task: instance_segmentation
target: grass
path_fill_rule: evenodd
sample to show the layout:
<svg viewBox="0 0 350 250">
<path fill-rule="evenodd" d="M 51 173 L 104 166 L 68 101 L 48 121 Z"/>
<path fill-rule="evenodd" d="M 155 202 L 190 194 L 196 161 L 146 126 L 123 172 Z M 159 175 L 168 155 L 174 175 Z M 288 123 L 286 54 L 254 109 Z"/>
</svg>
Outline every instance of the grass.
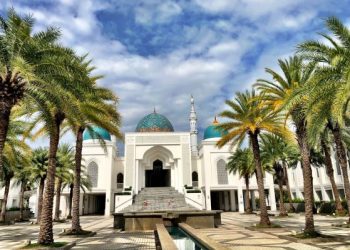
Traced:
<svg viewBox="0 0 350 250">
<path fill-rule="evenodd" d="M 59 235 L 72 236 L 70 235 L 74 236 L 73 235 L 83 236 L 87 236 L 93 233 L 92 231 L 82 230 L 77 231 L 73 231 L 70 229 L 67 230 Z"/>
<path fill-rule="evenodd" d="M 282 228 L 281 226 L 277 224 L 271 223 L 270 225 L 266 225 L 258 224 L 252 226 L 256 228 L 262 228 L 260 229 L 267 228 Z"/>
<path fill-rule="evenodd" d="M 48 245 L 44 245 L 36 243 L 29 244 L 26 246 L 21 249 L 29 249 L 46 248 L 59 248 L 64 246 L 68 244 L 68 242 L 55 242 L 53 243 Z"/>
</svg>

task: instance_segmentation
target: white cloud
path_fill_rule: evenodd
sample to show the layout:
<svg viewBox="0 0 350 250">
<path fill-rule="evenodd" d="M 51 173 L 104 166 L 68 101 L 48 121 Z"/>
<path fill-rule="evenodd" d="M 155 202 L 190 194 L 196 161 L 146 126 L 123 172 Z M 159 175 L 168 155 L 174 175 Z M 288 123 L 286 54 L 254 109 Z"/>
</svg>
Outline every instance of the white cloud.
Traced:
<svg viewBox="0 0 350 250">
<path fill-rule="evenodd" d="M 15 5 L 15 8 L 23 13 L 32 13 L 37 20 L 35 29 L 39 30 L 48 25 L 59 26 L 62 31 L 62 43 L 72 47 L 79 53 L 88 53 L 97 67 L 96 73 L 106 75 L 99 83 L 113 89 L 120 98 L 120 109 L 123 119 L 123 131 L 134 131 L 137 123 L 143 116 L 153 111 L 153 107 L 168 117 L 177 130 L 188 130 L 189 101 L 190 93 L 194 95 L 201 128 L 211 123 L 214 115 L 219 113 L 223 108 L 224 99 L 233 96 L 235 90 L 243 90 L 253 84 L 258 77 L 265 77 L 264 67 L 276 67 L 276 59 L 292 53 L 296 43 L 309 34 L 302 29 L 315 19 L 318 13 L 314 0 L 304 2 L 303 8 L 294 13 L 287 11 L 300 4 L 301 0 L 289 1 L 268 0 L 263 2 L 256 0 L 195 0 L 198 11 L 213 14 L 219 13 L 225 15 L 203 23 L 184 23 L 181 35 L 184 45 L 165 54 L 144 56 L 129 52 L 126 46 L 120 40 L 111 38 L 102 32 L 102 25 L 96 17 L 96 11 L 117 8 L 111 3 L 97 0 L 75 1 L 60 0 L 62 4 L 57 5 L 54 11 L 45 9 Z M 134 16 L 128 16 L 146 27 L 158 24 L 169 24 L 186 10 L 185 1 L 164 1 L 148 0 L 133 7 Z M 279 34 L 292 29 L 296 34 L 287 40 L 279 40 Z M 153 42 L 157 44 L 159 37 L 153 37 Z M 247 55 L 254 58 L 247 59 Z M 325 7 L 320 5 L 320 9 Z"/>
</svg>

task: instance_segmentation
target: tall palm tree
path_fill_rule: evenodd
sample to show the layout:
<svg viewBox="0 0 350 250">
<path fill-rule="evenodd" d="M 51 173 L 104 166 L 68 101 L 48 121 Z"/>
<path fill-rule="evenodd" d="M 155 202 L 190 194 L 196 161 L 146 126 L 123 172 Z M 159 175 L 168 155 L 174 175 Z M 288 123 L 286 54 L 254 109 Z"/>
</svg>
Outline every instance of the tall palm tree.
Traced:
<svg viewBox="0 0 350 250">
<path fill-rule="evenodd" d="M 277 181 L 279 187 L 280 205 L 280 216 L 288 216 L 287 211 L 285 207 L 284 200 L 284 196 L 283 187 L 285 178 L 284 174 L 284 170 L 282 165 L 283 153 L 283 146 L 285 146 L 285 141 L 281 137 L 271 134 L 266 133 L 261 135 L 260 145 L 262 161 L 263 165 L 272 170 L 276 181 Z"/>
<path fill-rule="evenodd" d="M 59 66 L 55 61 L 54 55 L 60 55 L 62 50 L 59 45 L 55 44 L 59 37 L 59 30 L 50 27 L 45 30 L 33 34 L 34 19 L 30 16 L 21 17 L 11 8 L 5 17 L 0 16 L 0 107 L 0 178 L 2 173 L 2 166 L 4 145 L 7 135 L 10 118 L 13 108 L 17 106 L 27 98 L 42 101 L 50 97 L 40 90 L 48 88 L 52 83 L 46 79 L 53 74 L 59 75 L 61 70 Z"/>
<path fill-rule="evenodd" d="M 331 153 L 329 141 L 327 137 L 328 137 L 325 130 L 325 133 L 321 135 L 320 145 L 324 156 L 324 164 L 326 169 L 326 173 L 329 178 L 331 185 L 335 202 L 336 208 L 336 214 L 340 215 L 344 215 L 345 211 L 342 205 L 339 192 L 335 181 L 333 164 L 331 158 Z"/>
<path fill-rule="evenodd" d="M 244 149 L 237 149 L 229 158 L 229 160 L 227 164 L 227 169 L 228 169 L 230 173 L 236 174 L 238 172 L 239 176 L 244 178 L 246 186 L 245 212 L 248 213 L 252 213 L 252 210 L 250 202 L 250 194 L 249 181 L 251 177 L 255 172 L 255 167 L 253 154 L 251 150 L 252 149 L 246 148 Z"/>
<path fill-rule="evenodd" d="M 308 109 L 309 130 L 313 138 L 322 133 L 325 126 L 331 131 L 336 148 L 336 153 L 342 172 L 344 183 L 345 197 L 350 208 L 350 185 L 348 173 L 348 166 L 345 148 L 342 133 L 344 126 L 344 120 L 350 98 L 349 80 L 350 70 L 350 29 L 345 26 L 340 20 L 334 17 L 331 17 L 326 20 L 326 26 L 333 35 L 321 34 L 322 38 L 326 40 L 327 44 L 323 42 L 315 41 L 306 41 L 298 46 L 298 52 L 308 59 L 312 60 L 318 64 L 318 69 L 315 74 L 314 84 L 306 90 L 311 97 Z M 350 224 L 350 213 L 348 222 Z"/>
<path fill-rule="evenodd" d="M 72 170 L 74 167 L 74 151 L 72 147 L 68 144 L 64 144 L 60 145 L 57 154 L 57 161 L 56 182 L 56 198 L 55 203 L 54 220 L 59 222 L 60 218 L 59 210 L 60 206 L 60 202 L 62 186 L 63 181 L 68 178 L 71 174 Z"/>
<path fill-rule="evenodd" d="M 0 222 L 4 222 L 5 220 L 7 200 L 8 198 L 11 180 L 14 176 L 16 168 L 21 168 L 27 164 L 28 164 L 28 158 L 26 157 L 30 151 L 30 149 L 27 144 L 23 140 L 23 136 L 25 132 L 26 123 L 18 119 L 13 114 L 11 117 L 12 120 L 9 125 L 8 130 L 8 136 L 5 143 L 4 148 L 4 158 L 2 172 L 3 170 L 3 177 L 1 185 L 5 187 L 0 217 Z"/>
<path fill-rule="evenodd" d="M 272 76 L 273 80 L 269 80 L 259 79 L 256 85 L 257 88 L 262 91 L 265 95 L 266 102 L 270 104 L 272 109 L 284 113 L 286 117 L 290 117 L 295 127 L 295 132 L 301 156 L 301 162 L 303 173 L 304 189 L 305 211 L 305 225 L 304 232 L 307 234 L 315 234 L 313 211 L 313 189 L 312 172 L 310 162 L 310 149 L 307 131 L 307 126 L 306 115 L 304 110 L 307 105 L 308 95 L 297 95 L 305 85 L 308 85 L 313 74 L 315 66 L 314 62 L 307 64 L 303 62 L 302 57 L 294 56 L 286 60 L 278 60 L 280 69 L 282 70 L 282 75 L 273 70 L 267 68 L 266 72 Z"/>
<path fill-rule="evenodd" d="M 283 117 L 277 113 L 276 113 L 267 106 L 261 95 L 257 95 L 255 91 L 254 90 L 243 93 L 237 93 L 235 98 L 233 101 L 227 100 L 226 103 L 230 109 L 222 112 L 221 116 L 228 119 L 229 121 L 219 124 L 219 128 L 229 131 L 228 134 L 223 136 L 217 143 L 218 147 L 222 147 L 226 144 L 237 145 L 241 144 L 248 135 L 253 152 L 258 186 L 260 207 L 260 224 L 264 226 L 269 226 L 271 223 L 268 217 L 265 196 L 263 178 L 263 172 L 261 164 L 260 150 L 258 140 L 260 133 L 264 131 L 286 136 L 290 135 L 283 122 Z"/>
<path fill-rule="evenodd" d="M 38 183 L 39 191 L 38 189 L 37 210 L 37 223 L 41 222 L 40 221 L 42 206 L 44 187 L 47 174 L 48 160 L 48 149 L 46 148 L 37 148 L 33 150 L 30 169 L 30 178 L 34 180 L 34 181 Z"/>
<path fill-rule="evenodd" d="M 69 188 L 69 205 L 68 214 L 67 218 L 72 218 L 73 197 L 73 195 L 75 174 L 76 173 L 70 173 L 70 175 L 66 176 L 62 183 L 62 189 L 63 189 L 67 187 Z M 87 190 L 91 190 L 92 185 L 90 179 L 85 170 L 83 165 L 82 164 L 80 179 L 80 186 L 79 190 L 81 190 L 85 193 Z M 72 234 L 81 232 L 77 232 L 72 231 Z"/>
<path fill-rule="evenodd" d="M 72 123 L 71 127 L 76 136 L 75 162 L 73 192 L 73 211 L 71 233 L 74 234 L 79 234 L 81 230 L 79 214 L 80 201 L 81 173 L 82 150 L 83 138 L 83 134 L 86 129 L 90 133 L 94 134 L 92 127 L 92 125 L 96 125 L 105 128 L 112 134 L 121 139 L 122 137 L 120 130 L 120 116 L 116 108 L 116 106 L 118 99 L 113 92 L 105 88 L 97 87 L 95 82 L 102 77 L 98 76 L 90 76 L 91 73 L 94 68 L 90 66 L 90 61 L 85 62 L 84 57 L 80 59 L 86 71 L 85 71 L 91 84 L 94 88 L 93 94 L 85 93 L 78 101 L 76 106 L 79 110 L 80 116 Z M 104 142 L 102 138 L 99 138 L 100 144 L 104 147 Z"/>
</svg>

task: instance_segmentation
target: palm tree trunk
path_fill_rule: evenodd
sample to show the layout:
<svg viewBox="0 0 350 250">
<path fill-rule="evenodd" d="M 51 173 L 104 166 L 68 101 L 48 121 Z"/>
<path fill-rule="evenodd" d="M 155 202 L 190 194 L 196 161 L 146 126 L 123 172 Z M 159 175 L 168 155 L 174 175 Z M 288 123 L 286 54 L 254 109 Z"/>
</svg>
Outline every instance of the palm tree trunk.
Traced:
<svg viewBox="0 0 350 250">
<path fill-rule="evenodd" d="M 342 215 L 346 212 L 345 211 L 341 203 L 341 201 L 338 189 L 335 182 L 334 175 L 334 171 L 330 154 L 330 149 L 324 139 L 321 139 L 321 146 L 323 150 L 325 158 L 325 164 L 327 176 L 329 177 L 331 183 L 332 189 L 334 196 L 336 208 L 336 212 L 338 215 Z"/>
<path fill-rule="evenodd" d="M 61 193 L 62 182 L 62 178 L 58 178 L 57 187 L 56 186 L 56 191 L 55 212 L 54 220 L 57 221 L 61 220 L 60 219 L 60 215 L 59 213 Z"/>
<path fill-rule="evenodd" d="M 67 217 L 68 218 L 70 218 L 68 219 L 72 218 L 72 206 L 73 192 L 74 186 L 72 183 L 70 186 L 69 202 L 69 213 Z"/>
<path fill-rule="evenodd" d="M 250 133 L 249 135 L 251 140 L 256 168 L 256 173 L 258 188 L 259 196 L 260 216 L 260 225 L 267 226 L 271 225 L 271 223 L 268 216 L 267 208 L 265 199 L 265 195 L 263 179 L 263 173 L 261 165 L 260 152 L 258 140 L 258 134 L 256 133 Z"/>
<path fill-rule="evenodd" d="M 315 231 L 314 225 L 313 208 L 314 203 L 313 200 L 313 182 L 312 171 L 310 163 L 310 151 L 308 143 L 306 125 L 304 120 L 303 120 L 296 124 L 296 131 L 297 139 L 301 155 L 301 162 L 303 173 L 304 194 L 305 208 L 305 225 L 304 232 L 313 234 Z"/>
<path fill-rule="evenodd" d="M 24 219 L 23 213 L 24 207 L 24 196 L 25 188 L 26 184 L 24 180 L 23 179 L 21 183 L 20 198 L 20 204 L 19 202 L 20 208 L 20 221 L 23 221 Z"/>
<path fill-rule="evenodd" d="M 5 187 L 4 194 L 3 198 L 1 211 L 0 218 L 0 222 L 5 222 L 6 213 L 6 209 L 7 203 L 9 192 L 11 178 L 5 178 Z"/>
<path fill-rule="evenodd" d="M 55 126 L 54 130 L 50 135 L 50 141 L 48 167 L 47 171 L 46 184 L 44 192 L 44 196 L 43 203 L 42 212 L 40 220 L 40 230 L 38 239 L 38 243 L 46 245 L 53 243 L 54 239 L 53 238 L 53 226 L 52 221 L 53 209 L 54 187 L 55 182 L 56 162 L 56 157 L 58 148 L 60 131 L 60 126 L 64 118 L 64 114 L 59 112 L 55 113 Z"/>
<path fill-rule="evenodd" d="M 279 216 L 286 216 L 288 215 L 285 207 L 284 200 L 283 185 L 283 181 L 282 179 L 278 179 L 278 183 L 280 196 L 280 212 Z"/>
<path fill-rule="evenodd" d="M 40 179 L 39 189 L 38 200 L 38 208 L 37 219 L 37 223 L 40 223 L 41 211 L 42 211 L 43 195 L 45 182 L 46 176 L 41 178 Z"/>
<path fill-rule="evenodd" d="M 334 128 L 331 130 L 334 138 L 334 140 L 336 147 L 336 151 L 340 167 L 341 167 L 343 178 L 345 195 L 347 200 L 347 204 L 350 211 L 350 184 L 348 174 L 348 166 L 347 162 L 346 153 L 341 136 L 341 132 L 338 124 L 336 124 Z M 349 218 L 348 223 L 350 223 L 350 213 L 347 214 L 349 214 Z"/>
<path fill-rule="evenodd" d="M 8 128 L 10 119 L 11 108 L 8 108 L 7 105 L 0 102 L 0 179 L 3 179 L 3 152 L 7 135 Z"/>
<path fill-rule="evenodd" d="M 250 195 L 249 180 L 249 176 L 247 175 L 245 175 L 246 192 L 246 199 L 245 201 L 246 213 L 252 213 L 252 210 L 250 202 Z"/>
<path fill-rule="evenodd" d="M 81 167 L 82 153 L 83 135 L 84 129 L 83 127 L 79 127 L 77 133 L 76 141 L 75 162 L 74 184 L 73 191 L 73 206 L 72 204 L 73 209 L 72 224 L 72 229 L 71 227 L 72 232 L 77 232 L 81 230 L 79 213 L 80 201 L 80 189 Z"/>
<path fill-rule="evenodd" d="M 289 203 L 289 212 L 295 213 L 295 209 L 293 205 L 291 204 L 293 203 L 291 189 L 290 187 L 287 167 L 285 162 L 282 162 L 283 170 L 284 174 L 284 178 L 287 190 L 288 199 Z"/>
</svg>

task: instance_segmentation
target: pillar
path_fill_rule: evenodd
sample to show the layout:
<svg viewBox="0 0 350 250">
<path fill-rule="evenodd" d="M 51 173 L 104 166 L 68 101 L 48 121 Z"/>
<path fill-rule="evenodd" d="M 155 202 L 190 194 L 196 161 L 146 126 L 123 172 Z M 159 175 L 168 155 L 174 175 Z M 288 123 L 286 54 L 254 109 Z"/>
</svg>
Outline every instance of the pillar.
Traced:
<svg viewBox="0 0 350 250">
<path fill-rule="evenodd" d="M 244 204 L 243 191 L 241 186 L 239 186 L 238 189 L 238 208 L 240 209 L 238 209 L 240 213 L 244 213 Z"/>
<path fill-rule="evenodd" d="M 276 205 L 275 190 L 273 185 L 271 185 L 269 189 L 269 202 L 271 209 L 271 211 L 276 211 L 277 209 Z"/>
<path fill-rule="evenodd" d="M 235 190 L 231 190 L 229 191 L 230 193 L 231 207 L 231 211 L 236 211 L 237 209 L 236 201 L 235 196 L 236 196 L 235 194 Z"/>
<path fill-rule="evenodd" d="M 252 206 L 252 209 L 253 211 L 256 210 L 256 206 L 255 195 L 255 191 L 253 191 L 255 190 L 251 191 Z"/>
<path fill-rule="evenodd" d="M 224 195 L 225 207 L 225 211 L 229 211 L 230 210 L 229 195 L 229 191 L 224 191 Z"/>
</svg>

